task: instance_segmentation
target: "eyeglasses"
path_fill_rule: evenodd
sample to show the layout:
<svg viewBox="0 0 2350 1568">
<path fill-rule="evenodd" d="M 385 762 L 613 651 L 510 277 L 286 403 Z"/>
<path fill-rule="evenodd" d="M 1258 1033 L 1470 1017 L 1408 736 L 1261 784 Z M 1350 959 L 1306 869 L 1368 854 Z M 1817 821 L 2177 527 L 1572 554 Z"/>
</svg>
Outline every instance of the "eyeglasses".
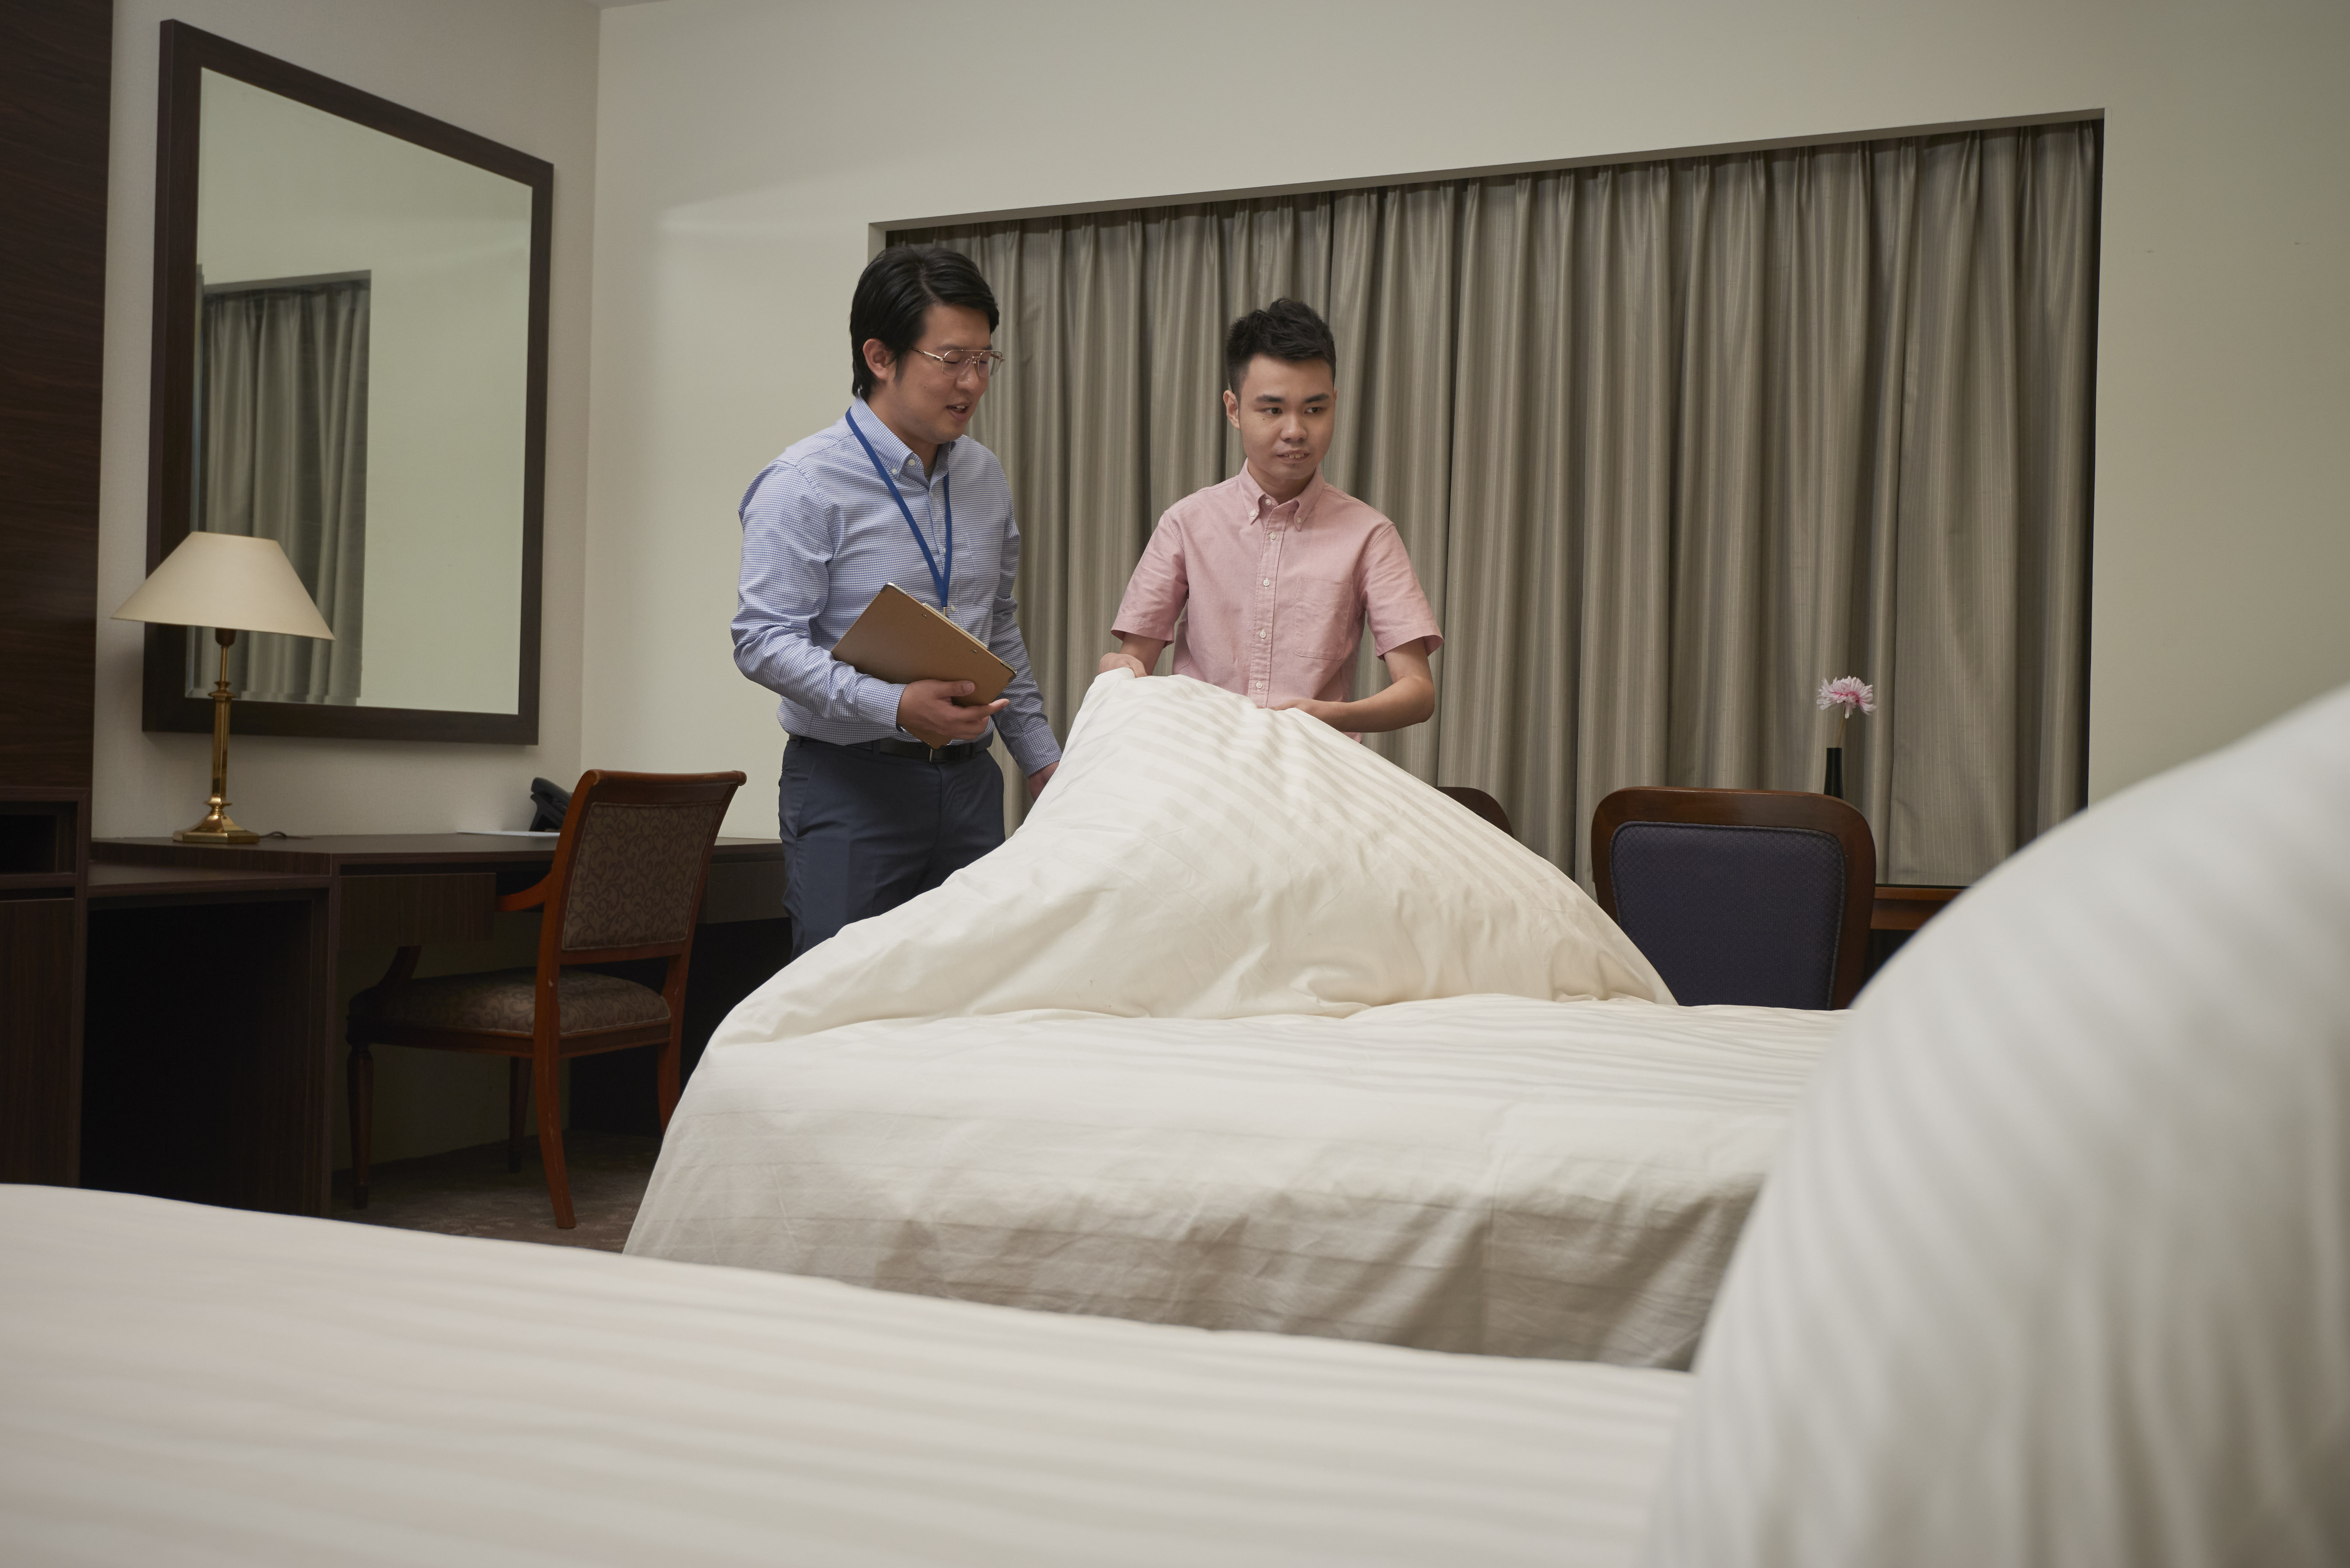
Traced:
<svg viewBox="0 0 2350 1568">
<path fill-rule="evenodd" d="M 941 354 L 914 348 L 911 351 L 933 359 L 959 379 L 964 369 L 975 366 L 982 379 L 989 378 L 1003 362 L 1005 357 L 998 351 L 951 349 Z"/>
</svg>

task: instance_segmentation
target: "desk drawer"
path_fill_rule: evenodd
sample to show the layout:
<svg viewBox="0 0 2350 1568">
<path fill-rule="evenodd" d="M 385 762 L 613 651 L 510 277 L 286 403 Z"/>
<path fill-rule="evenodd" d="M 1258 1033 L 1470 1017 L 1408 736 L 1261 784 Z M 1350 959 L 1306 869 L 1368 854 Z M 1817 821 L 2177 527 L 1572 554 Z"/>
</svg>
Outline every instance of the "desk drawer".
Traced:
<svg viewBox="0 0 2350 1568">
<path fill-rule="evenodd" d="M 781 858 L 712 862 L 696 922 L 703 925 L 779 919 L 784 915 L 785 868 Z"/>
<path fill-rule="evenodd" d="M 488 940 L 497 896 L 495 873 L 484 871 L 423 875 L 348 875 L 340 878 L 340 947 L 345 950 Z"/>
</svg>

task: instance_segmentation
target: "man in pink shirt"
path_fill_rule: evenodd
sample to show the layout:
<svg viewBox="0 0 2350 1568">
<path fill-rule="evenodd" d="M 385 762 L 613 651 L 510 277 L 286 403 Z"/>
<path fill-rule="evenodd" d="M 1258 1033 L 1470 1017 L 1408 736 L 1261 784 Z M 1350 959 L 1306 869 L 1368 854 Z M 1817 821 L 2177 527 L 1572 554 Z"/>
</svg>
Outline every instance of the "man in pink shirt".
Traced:
<svg viewBox="0 0 2350 1568">
<path fill-rule="evenodd" d="M 1240 318 L 1227 333 L 1224 415 L 1241 433 L 1246 461 L 1241 473 L 1177 502 L 1164 513 L 1129 582 L 1112 629 L 1121 644 L 1099 666 L 1149 675 L 1171 639 L 1174 672 L 1232 691 L 1266 708 L 1298 709 L 1350 734 L 1405 728 L 1431 717 L 1436 702 L 1429 659 L 1442 638 L 1394 524 L 1381 514 L 1328 483 L 1319 472 L 1335 422 L 1335 343 L 1327 326 L 1311 307 L 1286 298 Z M 1387 664 L 1391 684 L 1373 697 L 1353 701 L 1355 659 L 1367 613 L 1377 655 Z"/>
</svg>

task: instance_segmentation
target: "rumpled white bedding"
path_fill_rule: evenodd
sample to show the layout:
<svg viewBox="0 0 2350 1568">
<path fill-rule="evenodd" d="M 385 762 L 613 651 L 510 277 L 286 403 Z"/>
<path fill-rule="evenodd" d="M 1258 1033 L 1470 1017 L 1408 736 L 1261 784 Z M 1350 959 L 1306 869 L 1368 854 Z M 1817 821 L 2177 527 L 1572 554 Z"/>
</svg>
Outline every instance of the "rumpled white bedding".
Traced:
<svg viewBox="0 0 2350 1568">
<path fill-rule="evenodd" d="M 1786 1116 L 1835 1028 L 1835 1014 L 1484 996 L 1371 1008 L 1347 1018 L 1136 1019 L 1044 1012 L 851 1025 L 803 1040 L 733 1045 L 706 1055 L 671 1128 L 628 1246 L 640 1254 L 823 1275 L 860 1284 L 1028 1307 L 1194 1324 L 1367 1339 L 1444 1350 L 1687 1366 L 1730 1251 L 1779 1143 Z"/>
<path fill-rule="evenodd" d="M 1233 1018 L 1278 1013 L 1346 1014 L 1371 1005 L 1467 994 L 1670 1000 L 1653 967 L 1569 877 L 1451 800 L 1301 711 L 1270 711 L 1201 681 L 1103 674 L 1088 691 L 1051 785 L 1007 844 L 897 910 L 846 927 L 743 1002 L 712 1039 L 712 1046 L 792 1038 L 864 1021 L 1063 1009 L 1130 1016 Z"/>
<path fill-rule="evenodd" d="M 1676 1006 L 1638 951 L 1570 879 L 1521 845 L 1325 725 L 1188 680 L 1116 674 L 1095 682 L 1050 791 L 1007 846 L 892 913 L 847 927 L 743 1002 L 717 1033 L 672 1120 L 629 1250 L 1035 1308 L 1507 1355 L 1686 1366 L 1731 1248 L 1775 1150 L 1788 1109 L 1837 1023 L 1833 1014 Z"/>
<path fill-rule="evenodd" d="M 11 1563 L 775 1564 L 830 1568 L 920 1564 L 1543 1564 L 1617 1568 L 1628 1562 L 1688 1377 L 1666 1372 L 1448 1356 L 1318 1340 L 1223 1335 L 873 1293 L 830 1282 L 43 1187 L 0 1186 L 0 1560 Z"/>
</svg>

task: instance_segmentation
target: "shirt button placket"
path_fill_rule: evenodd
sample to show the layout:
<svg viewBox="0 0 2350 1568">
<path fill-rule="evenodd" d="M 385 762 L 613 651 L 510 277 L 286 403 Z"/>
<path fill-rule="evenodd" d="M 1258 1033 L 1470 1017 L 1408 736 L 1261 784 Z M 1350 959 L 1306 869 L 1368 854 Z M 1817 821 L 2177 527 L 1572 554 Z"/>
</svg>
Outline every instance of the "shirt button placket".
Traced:
<svg viewBox="0 0 2350 1568">
<path fill-rule="evenodd" d="M 1268 528 L 1260 580 L 1258 627 L 1256 632 L 1258 645 L 1253 665 L 1254 698 L 1260 708 L 1269 703 L 1270 666 L 1272 661 L 1271 637 L 1274 620 L 1274 605 L 1282 534 L 1277 523 Z"/>
<path fill-rule="evenodd" d="M 945 543 L 943 531 L 940 524 L 936 472 L 924 472 L 918 458 L 910 456 L 908 476 L 921 487 L 924 496 L 924 521 L 929 524 L 925 535 L 929 542 L 934 557 L 943 553 Z M 941 563 L 949 579 L 946 600 L 941 606 L 941 610 L 950 619 L 953 618 L 951 556 Z"/>
</svg>

